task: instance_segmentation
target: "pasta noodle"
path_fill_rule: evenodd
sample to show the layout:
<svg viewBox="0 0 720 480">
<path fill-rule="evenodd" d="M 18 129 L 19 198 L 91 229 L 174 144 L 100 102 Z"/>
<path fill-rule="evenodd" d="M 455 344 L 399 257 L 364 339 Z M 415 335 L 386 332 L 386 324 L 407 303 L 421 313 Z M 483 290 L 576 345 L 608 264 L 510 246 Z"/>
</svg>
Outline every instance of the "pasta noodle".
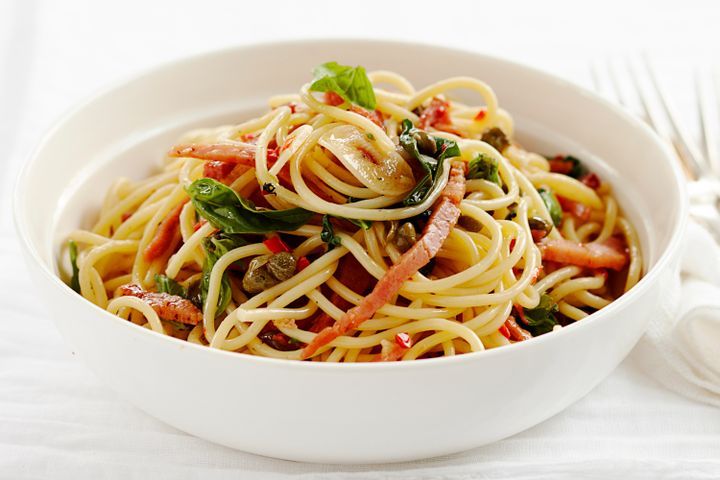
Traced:
<svg viewBox="0 0 720 480">
<path fill-rule="evenodd" d="M 270 98 L 268 113 L 242 123 L 188 132 L 167 155 L 160 173 L 138 181 L 120 178 L 109 190 L 93 227 L 69 234 L 73 276 L 70 282 L 83 297 L 112 313 L 154 331 L 218 349 L 284 359 L 338 362 L 410 360 L 475 352 L 530 339 L 583 319 L 634 286 L 643 273 L 637 235 L 610 192 L 610 187 L 572 156 L 547 157 L 528 151 L 513 138 L 513 122 L 488 85 L 474 78 L 456 76 L 417 90 L 407 79 L 388 71 L 371 72 L 330 63 L 318 68 L 314 81 L 301 87 L 299 93 Z M 473 106 L 450 99 L 455 89 L 469 90 L 478 100 Z"/>
</svg>

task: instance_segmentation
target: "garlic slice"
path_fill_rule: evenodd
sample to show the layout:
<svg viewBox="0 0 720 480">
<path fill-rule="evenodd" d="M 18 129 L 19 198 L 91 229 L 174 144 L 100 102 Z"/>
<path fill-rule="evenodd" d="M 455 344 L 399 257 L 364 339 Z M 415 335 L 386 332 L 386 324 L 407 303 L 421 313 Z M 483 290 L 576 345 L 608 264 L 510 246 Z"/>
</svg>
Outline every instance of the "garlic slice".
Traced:
<svg viewBox="0 0 720 480">
<path fill-rule="evenodd" d="M 379 194 L 389 196 L 398 196 L 410 191 L 416 184 L 410 165 L 395 151 L 384 154 L 366 134 L 356 127 L 351 125 L 341 125 L 330 130 L 320 138 L 318 143 L 334 154 L 347 169 L 364 185 L 371 190 Z"/>
</svg>

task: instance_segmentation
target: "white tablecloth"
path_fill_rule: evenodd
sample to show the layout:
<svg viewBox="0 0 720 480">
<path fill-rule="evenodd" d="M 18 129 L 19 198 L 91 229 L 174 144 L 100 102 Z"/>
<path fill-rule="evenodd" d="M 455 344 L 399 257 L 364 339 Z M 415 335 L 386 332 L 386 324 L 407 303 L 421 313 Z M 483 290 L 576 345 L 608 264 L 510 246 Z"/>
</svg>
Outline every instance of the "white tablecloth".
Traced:
<svg viewBox="0 0 720 480">
<path fill-rule="evenodd" d="M 247 2 L 121 2 L 115 3 L 6 0 L 0 4 L 0 169 L 0 400 L 0 478 L 328 478 L 426 478 L 449 479 L 482 478 L 720 478 L 720 409 L 697 403 L 665 389 L 643 372 L 642 349 L 636 349 L 607 380 L 575 405 L 539 426 L 500 442 L 457 455 L 407 464 L 347 467 L 290 463 L 259 457 L 217 446 L 177 431 L 145 415 L 115 395 L 77 361 L 62 342 L 27 275 L 15 238 L 10 213 L 10 194 L 17 170 L 45 129 L 68 107 L 99 88 L 161 61 L 227 45 L 277 38 L 360 36 L 412 39 L 481 50 L 539 66 L 582 83 L 589 83 L 588 59 L 648 50 L 664 68 L 678 101 L 689 104 L 690 67 L 718 57 L 720 9 L 709 2 L 608 2 L 460 3 L 447 0 L 423 6 L 418 2 Z"/>
</svg>

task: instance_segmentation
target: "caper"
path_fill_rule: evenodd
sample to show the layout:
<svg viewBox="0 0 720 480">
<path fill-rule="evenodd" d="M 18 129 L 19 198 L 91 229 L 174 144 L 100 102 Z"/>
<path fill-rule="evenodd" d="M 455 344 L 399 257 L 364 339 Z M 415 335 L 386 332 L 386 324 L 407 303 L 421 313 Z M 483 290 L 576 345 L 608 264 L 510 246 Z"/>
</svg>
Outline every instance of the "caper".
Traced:
<svg viewBox="0 0 720 480">
<path fill-rule="evenodd" d="M 250 262 L 247 270 L 243 278 L 243 289 L 249 293 L 253 294 L 258 293 L 292 277 L 295 274 L 297 262 L 293 255 L 288 252 L 280 252 L 272 255 L 263 255 L 253 258 Z"/>
<path fill-rule="evenodd" d="M 279 281 L 284 281 L 290 278 L 295 274 L 297 261 L 294 256 L 288 252 L 280 252 L 273 255 L 268 259 L 267 268 L 272 275 Z"/>
<path fill-rule="evenodd" d="M 534 216 L 528 219 L 528 224 L 532 233 L 534 241 L 536 242 L 544 238 L 551 231 L 553 227 L 552 223 L 540 217 Z"/>
<path fill-rule="evenodd" d="M 417 240 L 417 236 L 416 231 L 414 225 L 410 222 L 405 222 L 398 228 L 396 236 L 394 240 L 396 247 L 402 252 L 407 251 L 411 246 L 415 244 Z"/>
<path fill-rule="evenodd" d="M 267 267 L 267 264 L 270 258 L 270 255 L 263 255 L 254 258 L 250 263 L 248 269 L 243 278 L 243 289 L 249 293 L 253 294 L 258 293 L 279 283 L 277 279 L 273 277 Z"/>
<path fill-rule="evenodd" d="M 413 138 L 417 141 L 418 149 L 421 153 L 429 155 L 434 155 L 437 150 L 437 146 L 435 140 L 430 137 L 426 132 L 422 131 L 416 131 Z"/>
<path fill-rule="evenodd" d="M 394 240 L 397 233 L 397 231 L 399 227 L 399 222 L 396 220 L 391 220 L 389 223 L 389 229 L 385 237 L 385 242 L 386 244 L 393 241 Z"/>
<path fill-rule="evenodd" d="M 472 232 L 477 232 L 481 231 L 483 227 L 482 223 L 470 216 L 462 215 L 458 221 L 458 224 L 466 230 Z"/>
<path fill-rule="evenodd" d="M 501 129 L 497 127 L 493 127 L 482 134 L 481 140 L 484 142 L 489 144 L 493 147 L 499 152 L 502 153 L 504 149 L 508 147 L 510 143 L 505 134 Z"/>
</svg>

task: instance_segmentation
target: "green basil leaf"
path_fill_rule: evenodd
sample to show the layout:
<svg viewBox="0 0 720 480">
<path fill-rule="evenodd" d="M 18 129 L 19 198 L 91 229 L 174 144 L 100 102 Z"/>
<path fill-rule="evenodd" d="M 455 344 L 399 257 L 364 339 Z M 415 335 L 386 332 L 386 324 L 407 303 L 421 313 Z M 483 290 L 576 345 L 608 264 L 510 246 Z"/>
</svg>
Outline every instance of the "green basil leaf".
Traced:
<svg viewBox="0 0 720 480">
<path fill-rule="evenodd" d="M 590 172 L 589 171 L 578 158 L 570 155 L 565 156 L 565 162 L 572 162 L 572 167 L 568 175 L 578 180 Z"/>
<path fill-rule="evenodd" d="M 360 66 L 355 67 L 340 65 L 336 62 L 328 62 L 315 67 L 313 70 L 314 79 L 310 86 L 310 91 L 325 92 L 331 91 L 336 93 L 346 101 L 354 103 L 369 110 L 374 110 L 376 106 L 376 100 L 373 88 L 364 68 Z"/>
<path fill-rule="evenodd" d="M 483 179 L 501 185 L 501 184 L 498 172 L 498 164 L 497 160 L 480 152 L 469 164 L 469 170 L 467 178 L 472 179 Z"/>
<path fill-rule="evenodd" d="M 555 226 L 559 227 L 562 221 L 562 210 L 558 201 L 554 194 L 551 190 L 545 188 L 541 188 L 537 190 L 550 214 L 552 220 Z"/>
<path fill-rule="evenodd" d="M 313 212 L 298 208 L 279 210 L 259 209 L 250 201 L 239 196 L 235 191 L 214 179 L 202 178 L 193 182 L 186 190 L 189 195 L 198 214 L 207 220 L 216 228 L 227 234 L 254 233 L 266 233 L 280 231 L 293 231 L 305 224 L 313 216 Z"/>
<path fill-rule="evenodd" d="M 203 272 L 200 284 L 200 297 L 204 310 L 210 283 L 210 278 L 213 267 L 219 258 L 231 250 L 248 244 L 240 235 L 225 234 L 221 232 L 210 237 L 204 238 L 202 244 L 206 254 L 206 258 L 203 267 Z M 231 299 L 231 287 L 227 271 L 224 273 L 221 280 L 221 286 L 218 298 L 217 305 L 216 316 L 223 314 Z"/>
<path fill-rule="evenodd" d="M 415 128 L 410 120 L 406 119 L 401 123 L 402 129 L 399 139 L 400 144 L 408 154 L 417 160 L 426 173 L 402 202 L 406 207 L 422 203 L 427 197 L 435 184 L 443 177 L 443 163 L 446 158 L 459 156 L 461 152 L 456 142 L 439 137 L 427 136 L 435 142 L 435 151 L 432 156 L 421 153 L 416 135 L 428 135 L 421 130 Z M 432 144 L 428 147 L 432 150 Z"/>
<path fill-rule="evenodd" d="M 521 307 L 524 310 L 525 322 L 527 328 L 534 337 L 552 331 L 553 327 L 558 324 L 557 320 L 554 314 L 558 311 L 558 307 L 549 295 L 543 293 L 538 306 L 532 309 L 528 309 Z"/>
<path fill-rule="evenodd" d="M 68 240 L 68 248 L 72 271 L 72 275 L 70 285 L 73 290 L 80 293 L 81 290 L 79 282 L 79 269 L 77 264 L 78 250 L 76 242 L 72 240 Z"/>
<path fill-rule="evenodd" d="M 402 130 L 399 137 L 399 143 L 410 156 L 417 159 L 421 156 L 421 154 L 418 148 L 417 141 L 414 137 L 415 130 L 417 130 L 409 119 L 404 119 L 401 124 Z"/>
<path fill-rule="evenodd" d="M 184 287 L 174 280 L 164 275 L 155 274 L 154 278 L 156 285 L 157 291 L 160 293 L 167 293 L 171 295 L 175 295 L 183 298 L 187 298 L 187 291 Z"/>
<path fill-rule="evenodd" d="M 223 232 L 219 232 L 208 238 L 209 240 L 217 251 L 223 251 L 223 254 L 229 251 L 250 244 L 241 234 L 227 234 Z"/>
<path fill-rule="evenodd" d="M 361 219 L 353 219 L 342 217 L 346 220 L 352 223 L 357 226 L 362 228 L 366 230 L 370 229 L 372 225 L 372 221 Z"/>
<path fill-rule="evenodd" d="M 441 137 L 433 137 L 436 143 L 438 155 L 436 158 L 440 162 L 448 158 L 456 157 L 462 155 L 459 147 L 455 141 L 446 139 Z"/>
<path fill-rule="evenodd" d="M 340 237 L 336 236 L 334 232 L 334 228 L 330 220 L 330 215 L 324 215 L 322 219 L 322 229 L 320 237 L 322 241 L 328 244 L 328 248 L 331 249 L 337 246 L 341 245 L 341 241 Z"/>
</svg>

